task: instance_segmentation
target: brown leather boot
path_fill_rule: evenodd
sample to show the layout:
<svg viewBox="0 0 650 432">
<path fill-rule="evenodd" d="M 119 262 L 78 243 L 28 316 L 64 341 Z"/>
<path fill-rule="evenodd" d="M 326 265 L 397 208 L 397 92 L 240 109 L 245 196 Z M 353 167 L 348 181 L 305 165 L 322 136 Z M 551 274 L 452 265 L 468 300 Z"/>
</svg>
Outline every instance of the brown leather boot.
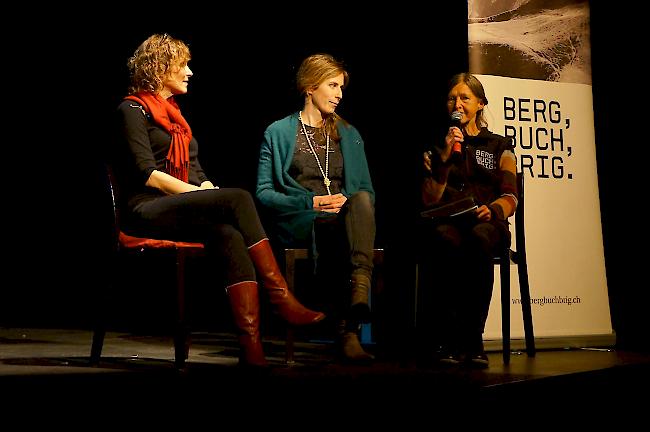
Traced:
<svg viewBox="0 0 650 432">
<path fill-rule="evenodd" d="M 239 341 L 241 350 L 240 359 L 240 365 L 245 366 L 264 367 L 268 366 L 263 350 L 259 331 L 260 313 L 259 308 L 258 285 L 256 282 L 248 281 L 232 284 L 226 288 L 230 302 L 233 317 L 236 325 L 239 331 Z"/>
<path fill-rule="evenodd" d="M 277 311 L 282 318 L 290 324 L 295 325 L 302 325 L 315 323 L 324 319 L 325 314 L 321 312 L 316 312 L 309 309 L 302 305 L 288 289 L 287 284 L 279 269 L 268 239 L 264 239 L 249 248 L 249 253 L 255 266 L 258 276 L 261 280 L 263 288 L 268 292 L 271 303 L 276 306 Z"/>
<path fill-rule="evenodd" d="M 351 275 L 351 316 L 358 320 L 360 322 L 365 323 L 370 322 L 369 293 L 371 282 L 370 277 L 364 274 L 356 273 Z"/>
</svg>

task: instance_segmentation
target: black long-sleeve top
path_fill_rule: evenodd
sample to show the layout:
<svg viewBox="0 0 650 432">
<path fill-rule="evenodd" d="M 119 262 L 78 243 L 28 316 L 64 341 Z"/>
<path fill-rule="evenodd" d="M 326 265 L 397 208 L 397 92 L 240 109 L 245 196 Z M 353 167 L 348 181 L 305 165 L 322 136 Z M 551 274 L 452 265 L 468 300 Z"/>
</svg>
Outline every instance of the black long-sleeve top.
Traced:
<svg viewBox="0 0 650 432">
<path fill-rule="evenodd" d="M 130 100 L 125 100 L 118 106 L 117 115 L 117 127 L 118 135 L 115 140 L 115 147 L 111 159 L 111 164 L 119 189 L 119 203 L 121 211 L 130 211 L 139 203 L 165 195 L 162 191 L 145 185 L 151 174 L 155 170 L 165 172 L 165 160 L 171 144 L 171 135 L 164 129 L 154 122 L 150 114 L 145 111 L 142 105 Z M 198 186 L 203 182 L 208 180 L 198 160 L 198 142 L 193 136 L 189 145 L 189 177 L 188 182 Z"/>
</svg>

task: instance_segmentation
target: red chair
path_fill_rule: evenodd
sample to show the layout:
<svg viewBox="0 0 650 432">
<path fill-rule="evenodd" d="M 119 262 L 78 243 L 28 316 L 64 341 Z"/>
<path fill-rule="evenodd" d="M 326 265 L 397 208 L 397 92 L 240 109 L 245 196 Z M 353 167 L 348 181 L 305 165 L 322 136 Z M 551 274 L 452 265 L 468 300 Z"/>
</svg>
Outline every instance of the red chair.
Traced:
<svg viewBox="0 0 650 432">
<path fill-rule="evenodd" d="M 110 257 L 115 267 L 119 267 L 122 258 L 131 259 L 143 258 L 144 255 L 154 255 L 161 259 L 172 258 L 175 264 L 176 304 L 176 312 L 174 334 L 175 366 L 181 370 L 184 366 L 189 354 L 190 338 L 189 327 L 186 322 L 185 281 L 186 260 L 190 257 L 202 256 L 204 252 L 204 245 L 200 243 L 181 242 L 162 239 L 141 238 L 128 235 L 121 231 L 119 227 L 116 186 L 111 170 L 107 167 L 107 186 L 111 196 L 112 206 L 111 248 Z M 106 313 L 102 312 L 97 318 L 93 330 L 93 337 L 90 358 L 91 364 L 97 364 L 100 359 L 106 332 Z M 109 289 L 113 287 L 117 281 L 117 276 L 109 276 Z"/>
</svg>

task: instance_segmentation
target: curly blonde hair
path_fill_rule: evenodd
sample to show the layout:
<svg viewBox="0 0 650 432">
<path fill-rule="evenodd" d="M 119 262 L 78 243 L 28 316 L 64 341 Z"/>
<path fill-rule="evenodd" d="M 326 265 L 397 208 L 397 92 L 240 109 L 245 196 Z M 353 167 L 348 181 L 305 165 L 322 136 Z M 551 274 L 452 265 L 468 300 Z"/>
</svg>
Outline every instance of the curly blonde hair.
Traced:
<svg viewBox="0 0 650 432">
<path fill-rule="evenodd" d="M 150 92 L 156 94 L 160 92 L 163 88 L 163 82 L 167 75 L 172 72 L 175 67 L 181 67 L 187 64 L 191 58 L 189 47 L 182 41 L 174 38 L 167 34 L 154 34 L 148 38 L 137 48 L 132 57 L 129 58 L 127 64 L 129 70 L 131 82 L 128 90 L 130 94 L 141 92 Z"/>
</svg>

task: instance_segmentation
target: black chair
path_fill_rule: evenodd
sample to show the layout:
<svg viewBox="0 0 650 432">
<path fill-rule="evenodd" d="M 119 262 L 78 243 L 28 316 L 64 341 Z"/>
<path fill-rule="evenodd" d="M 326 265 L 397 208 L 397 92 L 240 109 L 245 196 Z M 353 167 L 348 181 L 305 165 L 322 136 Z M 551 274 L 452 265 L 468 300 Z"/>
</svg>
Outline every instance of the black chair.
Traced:
<svg viewBox="0 0 650 432">
<path fill-rule="evenodd" d="M 296 280 L 296 261 L 310 259 L 309 250 L 305 248 L 284 248 L 285 272 L 285 277 L 288 288 L 291 292 L 295 292 Z M 370 301 L 373 308 L 376 302 L 372 300 L 380 295 L 383 290 L 383 275 L 384 249 L 379 248 L 375 248 L 373 256 L 374 269 L 370 297 Z M 287 364 L 294 364 L 294 344 L 295 340 L 293 328 L 288 327 L 286 331 L 285 350 L 285 360 Z"/>
<path fill-rule="evenodd" d="M 526 352 L 529 357 L 534 357 L 536 353 L 531 306 L 525 242 L 525 198 L 524 177 L 523 173 L 517 173 L 516 179 L 519 198 L 517 210 L 514 215 L 515 238 L 514 242 L 515 250 L 511 246 L 503 250 L 494 260 L 495 265 L 499 265 L 501 306 L 503 363 L 507 365 L 510 361 L 510 304 L 511 300 L 510 265 L 517 265 L 525 340 Z M 417 327 L 417 305 L 419 285 L 419 265 L 416 263 L 416 290 L 415 319 Z"/>
<path fill-rule="evenodd" d="M 200 243 L 179 242 L 162 239 L 141 238 L 130 236 L 121 231 L 119 227 L 119 217 L 117 203 L 117 190 L 111 170 L 107 167 L 106 184 L 110 197 L 112 213 L 111 220 L 109 263 L 110 274 L 107 278 L 109 290 L 114 288 L 120 273 L 120 265 L 124 259 L 138 259 L 151 258 L 165 263 L 173 262 L 175 267 L 176 309 L 174 336 L 175 365 L 179 370 L 184 367 L 189 354 L 190 340 L 189 327 L 186 322 L 185 279 L 186 260 L 190 257 L 202 256 L 204 252 L 204 245 Z M 90 359 L 90 364 L 97 364 L 100 359 L 106 332 L 106 324 L 108 312 L 102 303 L 95 318 Z"/>
<path fill-rule="evenodd" d="M 525 198 L 524 177 L 523 173 L 517 173 L 517 186 L 519 198 L 517 210 L 514 215 L 515 235 L 515 251 L 511 247 L 504 250 L 502 254 L 495 258 L 495 264 L 500 265 L 501 295 L 502 321 L 502 344 L 504 364 L 509 364 L 510 360 L 510 304 L 511 300 L 510 289 L 510 264 L 517 265 L 525 340 L 526 353 L 530 357 L 534 357 L 536 353 L 530 296 L 525 239 Z"/>
</svg>

